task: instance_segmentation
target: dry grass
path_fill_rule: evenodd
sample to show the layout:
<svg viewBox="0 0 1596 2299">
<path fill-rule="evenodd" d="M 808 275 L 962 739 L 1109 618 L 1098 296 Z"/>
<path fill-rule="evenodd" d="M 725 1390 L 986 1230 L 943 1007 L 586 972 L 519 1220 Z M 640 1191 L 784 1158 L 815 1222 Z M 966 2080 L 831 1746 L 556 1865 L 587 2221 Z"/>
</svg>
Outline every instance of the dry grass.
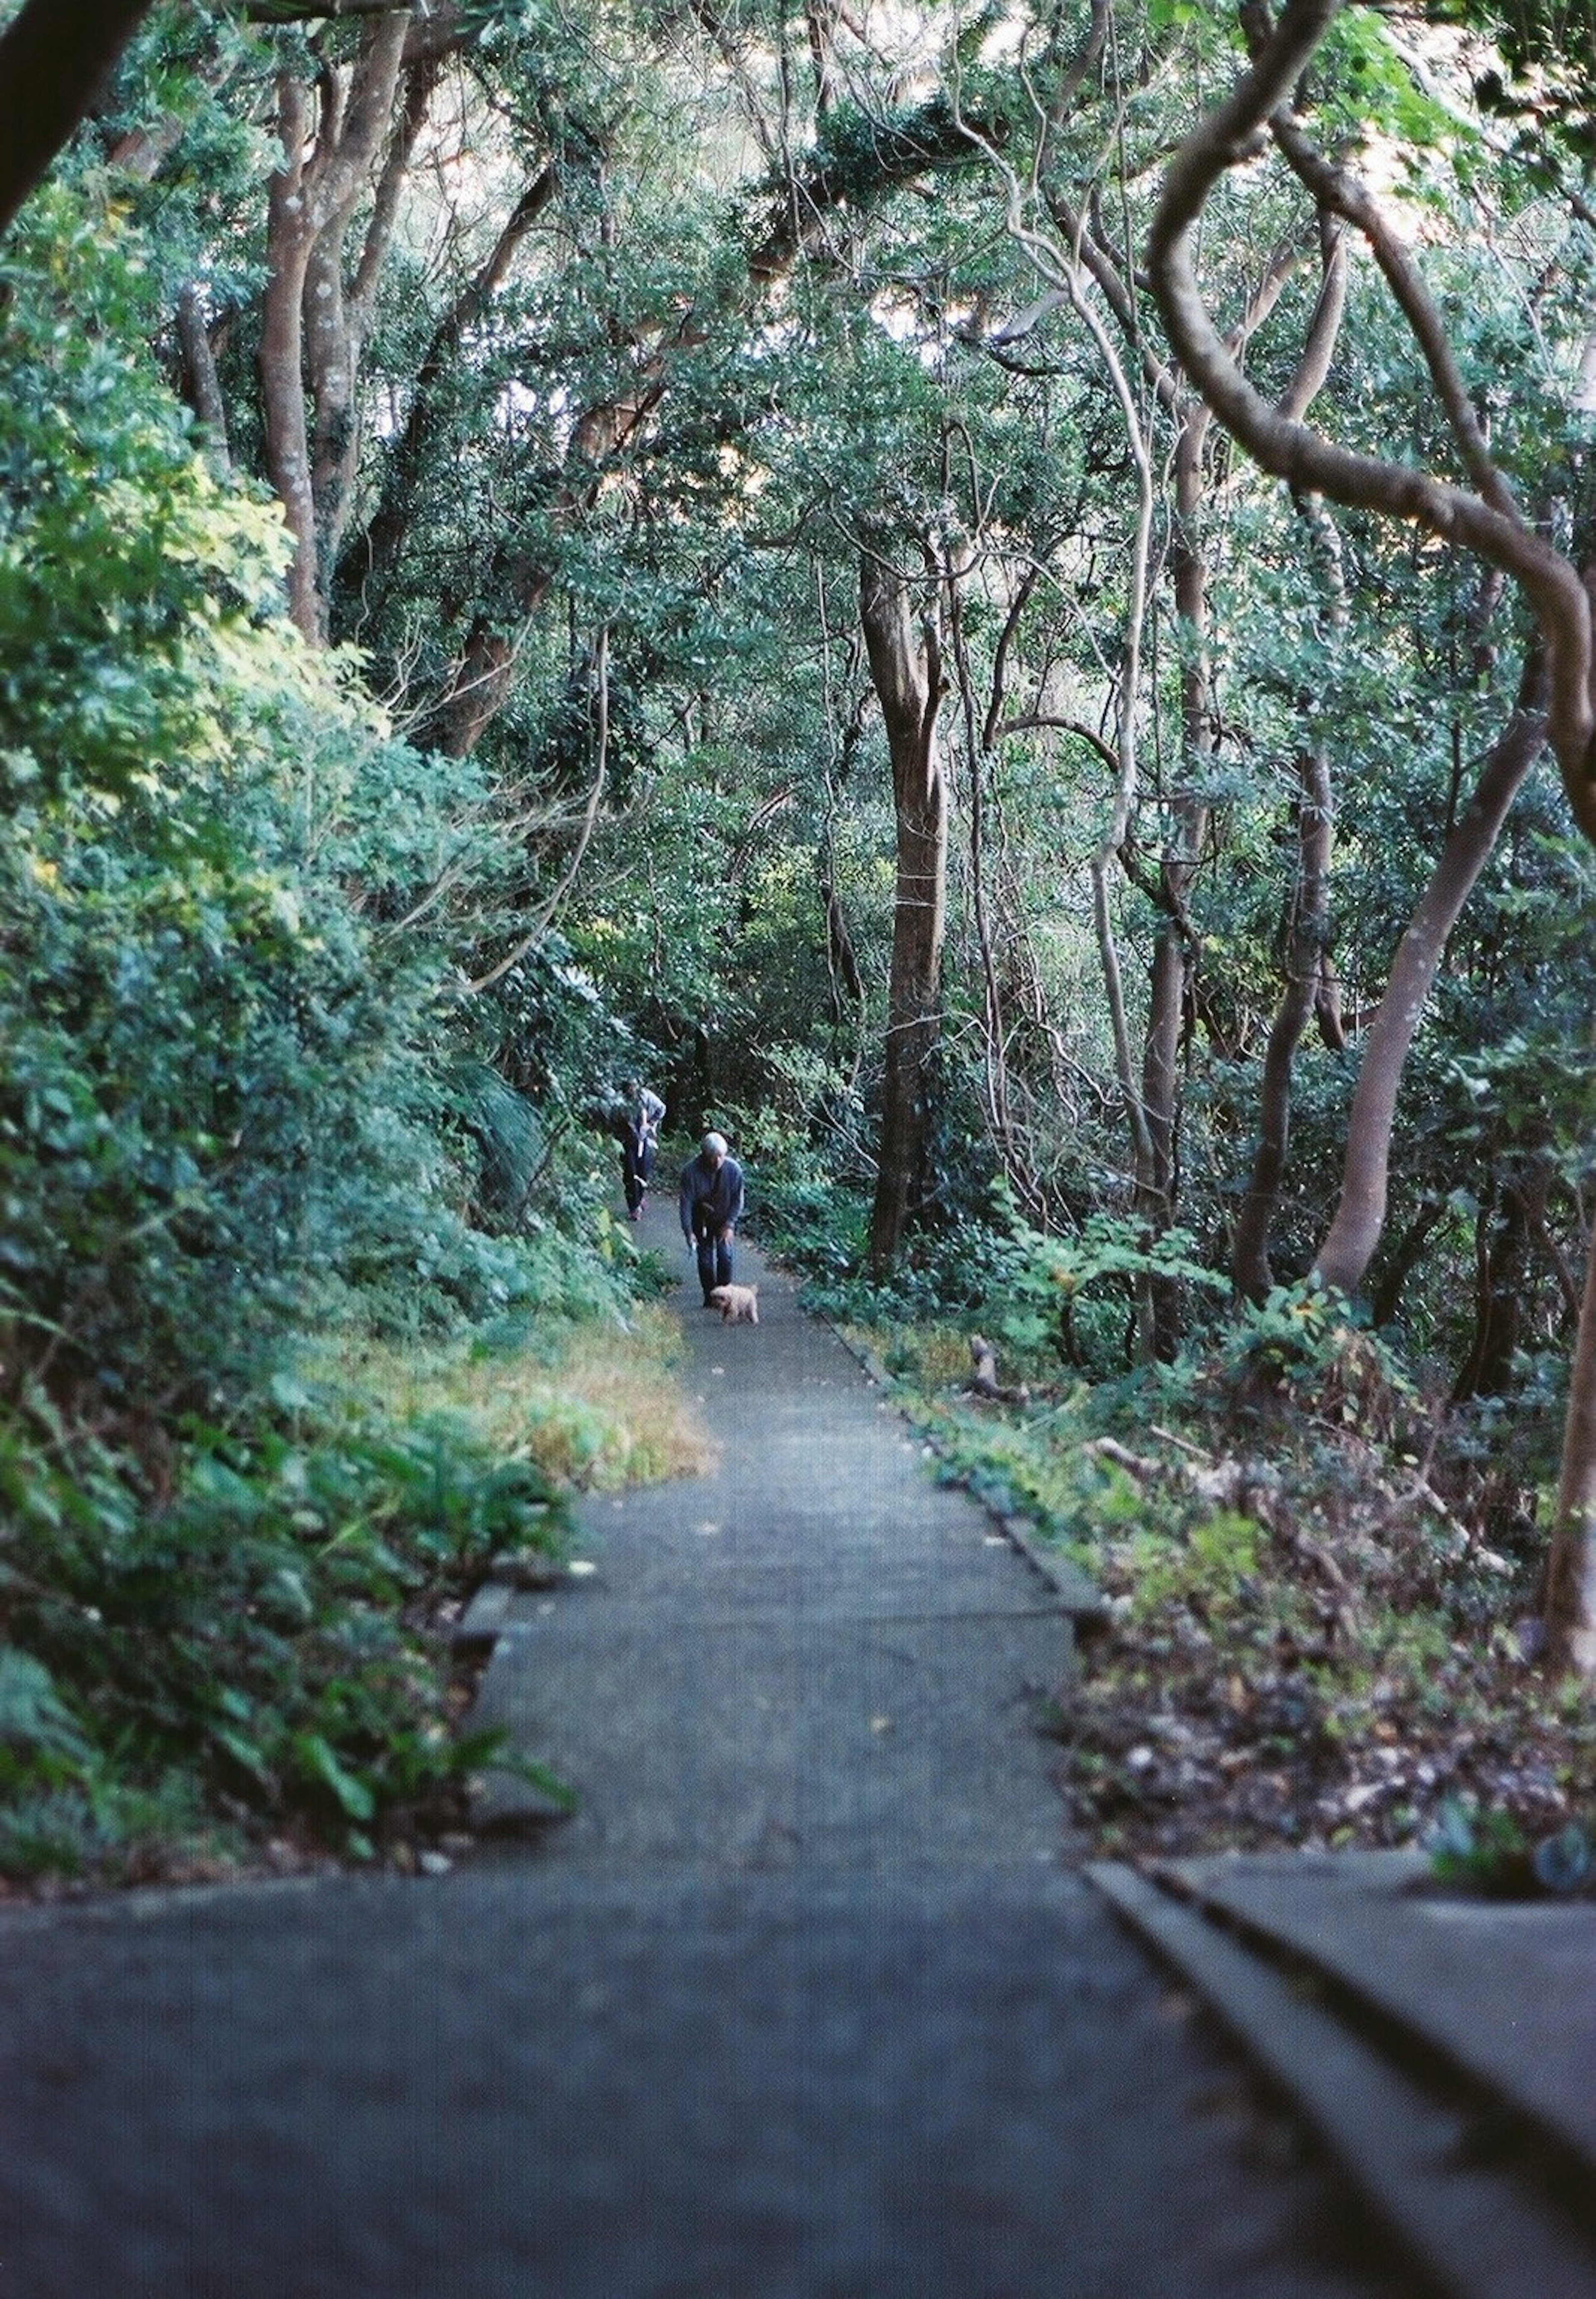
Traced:
<svg viewBox="0 0 1596 2299">
<path fill-rule="evenodd" d="M 425 1352 L 367 1345 L 355 1363 L 342 1360 L 340 1376 L 356 1390 L 380 1398 L 386 1410 L 403 1419 L 441 1414 L 464 1421 L 478 1437 L 509 1457 L 530 1458 L 568 1490 L 601 1490 L 701 1473 L 712 1465 L 715 1449 L 674 1374 L 681 1341 L 675 1321 L 656 1307 L 636 1310 L 627 1327 L 607 1323 L 571 1328 L 556 1351 L 456 1349 Z"/>
</svg>

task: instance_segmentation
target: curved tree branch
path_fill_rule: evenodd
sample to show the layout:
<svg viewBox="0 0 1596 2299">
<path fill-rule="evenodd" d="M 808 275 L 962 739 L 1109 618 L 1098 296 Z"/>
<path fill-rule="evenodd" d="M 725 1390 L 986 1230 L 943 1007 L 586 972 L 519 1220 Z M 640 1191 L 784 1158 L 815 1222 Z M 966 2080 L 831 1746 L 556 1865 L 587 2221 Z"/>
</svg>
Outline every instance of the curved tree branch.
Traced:
<svg viewBox="0 0 1596 2299">
<path fill-rule="evenodd" d="M 1559 552 L 1492 502 L 1410 468 L 1342 447 L 1269 405 L 1243 375 L 1209 315 L 1195 275 L 1193 249 L 1197 223 L 1210 191 L 1229 169 L 1256 154 L 1259 134 L 1278 112 L 1290 130 L 1289 96 L 1342 4 L 1342 0 L 1289 0 L 1276 28 L 1233 92 L 1181 146 L 1169 166 L 1147 245 L 1150 278 L 1175 353 L 1216 416 L 1261 467 L 1299 491 L 1422 526 L 1473 551 L 1516 577 L 1529 597 L 1544 638 L 1551 685 L 1549 731 L 1572 809 L 1586 834 L 1596 840 L 1596 762 L 1592 752 L 1592 618 L 1590 601 L 1576 572 Z"/>
<path fill-rule="evenodd" d="M 1451 828 L 1426 892 L 1398 946 L 1384 995 L 1367 1031 L 1350 1118 L 1342 1182 L 1332 1224 L 1316 1256 L 1315 1267 L 1326 1282 L 1351 1294 L 1360 1287 L 1380 1239 L 1386 1214 L 1392 1130 L 1403 1067 L 1452 928 L 1500 831 L 1515 796 L 1544 746 L 1543 680 L 1538 655 L 1526 664 L 1518 705 L 1483 765 L 1475 790 Z"/>
</svg>

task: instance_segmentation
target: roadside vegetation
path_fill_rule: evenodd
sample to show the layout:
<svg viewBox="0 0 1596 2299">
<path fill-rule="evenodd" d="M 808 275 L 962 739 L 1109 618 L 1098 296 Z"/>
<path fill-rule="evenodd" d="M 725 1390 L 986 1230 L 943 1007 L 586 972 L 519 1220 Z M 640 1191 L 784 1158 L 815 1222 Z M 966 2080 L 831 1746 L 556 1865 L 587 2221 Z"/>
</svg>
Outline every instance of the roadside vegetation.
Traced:
<svg viewBox="0 0 1596 2299">
<path fill-rule="evenodd" d="M 953 1459 L 1007 1489 L 1102 1582 L 1113 1614 L 1060 1731 L 1083 1825 L 1126 1847 L 1542 1831 L 1589 1816 L 1596 1594 L 1596 1049 L 1592 1042 L 1596 249 L 1590 9 L 1489 0 L 1216 6 L 1130 0 L 968 12 L 488 0 L 465 7 L 88 4 L 80 44 L 52 38 L 48 0 L 21 0 L 0 31 L 0 94 L 30 129 L 0 154 L 0 1850 L 16 1889 L 325 1858 L 412 1860 L 457 1827 L 477 1745 L 445 1633 L 473 1579 L 506 1547 L 558 1557 L 572 1492 L 691 1465 L 645 1263 L 618 1209 L 619 1087 L 644 1076 L 684 1142 L 711 1123 L 731 1135 L 769 1233 L 899 1370 Z M 1024 1403 L 967 1390 L 973 1333 Z"/>
<path fill-rule="evenodd" d="M 902 1398 L 953 1474 L 1002 1515 L 1019 1514 L 1103 1591 L 1109 1618 L 1084 1639 L 1078 1676 L 1040 1722 L 1059 1742 L 1070 1811 L 1087 1847 L 1107 1856 L 1175 1856 L 1227 1848 L 1434 1846 L 1459 1879 L 1532 1880 L 1531 1853 L 1595 1816 L 1596 1725 L 1581 1687 L 1547 1678 L 1540 1608 L 1545 1548 L 1534 1521 L 1557 1431 L 1521 1427 L 1509 1459 L 1498 1432 L 1453 1410 L 1330 1295 L 1301 1286 L 1277 1291 L 1238 1327 L 1168 1364 L 1090 1382 L 1027 1340 L 1000 1291 L 944 1324 L 885 1323 L 868 1293 L 821 1293 L 900 1382 Z M 1029 1390 L 1023 1405 L 972 1395 L 968 1340 L 999 1333 L 1003 1383 Z"/>
</svg>

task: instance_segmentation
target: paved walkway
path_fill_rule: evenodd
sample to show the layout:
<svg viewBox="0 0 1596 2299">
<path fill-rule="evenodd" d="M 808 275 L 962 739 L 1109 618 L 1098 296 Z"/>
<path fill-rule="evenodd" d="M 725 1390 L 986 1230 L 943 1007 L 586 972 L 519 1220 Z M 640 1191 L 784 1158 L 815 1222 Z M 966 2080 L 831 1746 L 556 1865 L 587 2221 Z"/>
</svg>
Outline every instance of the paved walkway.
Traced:
<svg viewBox="0 0 1596 2299">
<path fill-rule="evenodd" d="M 685 1309 L 696 1388 L 725 1450 L 714 1475 L 589 1510 L 581 1548 L 596 1570 L 557 1594 L 520 1597 L 489 1673 L 485 1705 L 579 1789 L 579 1814 L 448 1878 L 154 1896 L 0 1921 L 0 2299 L 1412 2299 L 1427 2287 L 1259 2106 L 1242 2071 L 1076 1873 L 1037 1714 L 1068 1663 L 1068 1620 L 1051 1590 L 972 1503 L 929 1481 L 914 1440 L 837 1344 L 766 1276 L 758 1331 Z"/>
<path fill-rule="evenodd" d="M 570 1780 L 582 1803 L 549 1855 L 586 1865 L 707 1860 L 744 1871 L 797 1864 L 867 1870 L 964 1863 L 1057 1867 L 1068 1852 L 1048 1743 L 1035 1728 L 1072 1664 L 1070 1619 L 1054 1590 L 961 1491 L 933 1481 L 916 1436 L 827 1328 L 798 1312 L 793 1291 L 742 1248 L 738 1266 L 760 1281 L 759 1326 L 705 1313 L 669 1208 L 648 1209 L 644 1238 L 679 1262 L 689 1359 L 686 1378 L 721 1448 L 719 1469 L 705 1478 L 637 1490 L 587 1509 L 581 1541 L 590 1572 L 557 1598 L 530 1594 L 517 1601 L 491 1667 L 478 1711 Z"/>
</svg>

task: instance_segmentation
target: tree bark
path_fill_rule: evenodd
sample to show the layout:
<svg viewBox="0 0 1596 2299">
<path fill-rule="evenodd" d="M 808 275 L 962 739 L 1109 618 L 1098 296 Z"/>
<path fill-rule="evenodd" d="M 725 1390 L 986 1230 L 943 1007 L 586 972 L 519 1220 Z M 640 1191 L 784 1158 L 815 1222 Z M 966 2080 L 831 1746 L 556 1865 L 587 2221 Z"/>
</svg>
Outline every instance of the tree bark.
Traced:
<svg viewBox="0 0 1596 2299">
<path fill-rule="evenodd" d="M 206 432 L 206 446 L 214 465 L 223 472 L 231 466 L 225 399 L 221 389 L 199 290 L 191 281 L 179 291 L 177 306 L 177 332 L 182 364 L 183 397 Z"/>
<path fill-rule="evenodd" d="M 6 229 L 90 107 L 151 0 L 29 0 L 0 37 L 0 233 Z"/>
<path fill-rule="evenodd" d="M 1513 800 L 1546 743 L 1546 721 L 1537 701 L 1542 688 L 1538 654 L 1526 667 L 1519 705 L 1487 759 L 1467 806 L 1457 818 L 1426 891 L 1399 944 L 1384 995 L 1364 1035 L 1363 1055 L 1351 1108 L 1340 1194 L 1331 1224 L 1316 1257 L 1315 1268 L 1324 1282 L 1351 1295 L 1360 1288 L 1379 1243 L 1387 1206 L 1390 1150 L 1399 1091 L 1409 1052 L 1451 932 L 1500 832 Z"/>
<path fill-rule="evenodd" d="M 1181 1054 L 1192 1004 L 1197 950 L 1189 908 L 1209 832 L 1210 812 L 1206 786 L 1215 749 L 1207 568 L 1203 547 L 1204 452 L 1211 424 L 1207 408 L 1184 393 L 1177 397 L 1178 427 L 1174 456 L 1175 502 L 1169 552 L 1175 611 L 1182 644 L 1180 686 L 1181 773 L 1169 799 L 1169 828 L 1160 857 L 1143 1063 L 1142 1100 L 1148 1137 L 1148 1166 L 1138 1192 L 1138 1211 L 1157 1234 L 1176 1219 Z M 1183 1324 L 1179 1290 L 1172 1280 L 1150 1281 L 1152 1354 L 1172 1361 L 1179 1348 Z"/>
<path fill-rule="evenodd" d="M 1528 1277 L 1530 1232 L 1527 1206 L 1522 1188 L 1506 1181 L 1479 1207 L 1475 1224 L 1476 1270 L 1475 1323 L 1469 1350 L 1451 1391 L 1454 1403 L 1479 1396 L 1500 1396 L 1505 1392 L 1522 1327 L 1524 1294 Z"/>
<path fill-rule="evenodd" d="M 880 1139 L 869 1248 L 872 1274 L 883 1279 L 897 1260 L 917 1193 L 923 1185 L 935 1051 L 940 1035 L 942 952 L 944 934 L 948 803 L 935 726 L 943 692 L 940 652 L 934 627 L 927 622 L 915 632 L 907 580 L 872 552 L 861 560 L 860 613 L 871 676 L 881 706 L 892 765 L 897 859 Z"/>
<path fill-rule="evenodd" d="M 1168 799 L 1170 828 L 1159 862 L 1158 899 L 1143 1067 L 1143 1102 L 1151 1141 L 1151 1169 L 1145 1212 L 1161 1230 L 1173 1219 L 1176 1191 L 1176 1143 L 1180 1052 L 1189 1006 L 1194 949 L 1188 907 L 1208 834 L 1209 809 L 1205 787 L 1214 749 L 1207 572 L 1201 537 L 1203 447 L 1209 427 L 1207 411 L 1187 400 L 1183 404 L 1174 457 L 1175 505 L 1169 554 L 1176 617 L 1182 644 L 1180 686 L 1181 778 Z"/>
<path fill-rule="evenodd" d="M 380 278 L 391 242 L 401 193 L 442 67 L 442 58 L 428 55 L 404 70 L 403 104 L 379 176 L 353 276 L 346 279 L 346 243 L 366 176 L 351 169 L 343 198 L 317 235 L 305 274 L 304 320 L 307 374 L 313 412 L 310 443 L 311 484 L 315 512 L 316 611 L 319 635 L 325 640 L 331 634 L 331 593 L 337 557 L 350 519 L 360 453 L 357 391 L 362 360 L 371 327 Z M 381 48 L 376 46 L 361 60 L 360 73 L 378 75 L 373 96 L 390 120 L 400 84 Z M 358 79 L 348 95 L 349 117 L 357 120 L 367 94 Z M 376 112 L 367 164 L 374 161 L 384 114 Z"/>
<path fill-rule="evenodd" d="M 295 548 L 288 585 L 290 614 L 312 645 L 325 640 L 306 383 L 305 303 L 312 261 L 322 233 L 346 213 L 371 166 L 383 129 L 390 120 L 409 18 L 396 12 L 378 19 L 363 37 L 361 59 L 348 87 L 330 70 L 321 75 L 320 130 L 313 135 L 311 90 L 294 72 L 284 71 L 278 82 L 278 131 L 283 158 L 269 186 L 268 263 L 260 359 L 267 474 L 281 502 Z"/>
<path fill-rule="evenodd" d="M 1298 756 L 1298 870 L 1286 941 L 1285 986 L 1268 1042 L 1260 1084 L 1259 1134 L 1249 1183 L 1237 1223 L 1233 1249 L 1233 1282 L 1239 1295 L 1256 1303 L 1264 1301 L 1273 1283 L 1268 1242 L 1288 1156 L 1293 1058 L 1318 999 L 1328 917 L 1328 879 L 1333 820 L 1329 764 L 1324 751 L 1313 748 Z"/>
<path fill-rule="evenodd" d="M 1328 754 L 1321 743 L 1304 747 L 1297 757 L 1297 864 L 1285 936 L 1284 987 L 1267 1046 L 1260 1081 L 1259 1141 L 1233 1244 L 1233 1282 L 1238 1294 L 1258 1304 L 1266 1299 L 1273 1283 L 1268 1244 L 1286 1168 L 1295 1053 L 1323 993 L 1329 930 L 1329 876 L 1333 839 L 1333 799 Z M 1322 502 L 1313 498 L 1301 506 L 1319 559 L 1323 595 L 1318 618 L 1322 635 L 1329 639 L 1345 628 L 1347 610 L 1339 535 Z M 1334 319 L 1310 388 L 1295 387 L 1287 403 L 1304 409 L 1322 381 L 1344 300 L 1338 293 L 1334 300 Z M 1311 698 L 1304 693 L 1298 705 L 1305 714 L 1311 710 Z"/>
<path fill-rule="evenodd" d="M 1444 1198 L 1433 1198 L 1423 1206 L 1387 1257 L 1370 1303 L 1371 1321 L 1377 1330 L 1395 1322 L 1403 1288 L 1419 1261 L 1426 1244 L 1449 1208 Z"/>
</svg>

